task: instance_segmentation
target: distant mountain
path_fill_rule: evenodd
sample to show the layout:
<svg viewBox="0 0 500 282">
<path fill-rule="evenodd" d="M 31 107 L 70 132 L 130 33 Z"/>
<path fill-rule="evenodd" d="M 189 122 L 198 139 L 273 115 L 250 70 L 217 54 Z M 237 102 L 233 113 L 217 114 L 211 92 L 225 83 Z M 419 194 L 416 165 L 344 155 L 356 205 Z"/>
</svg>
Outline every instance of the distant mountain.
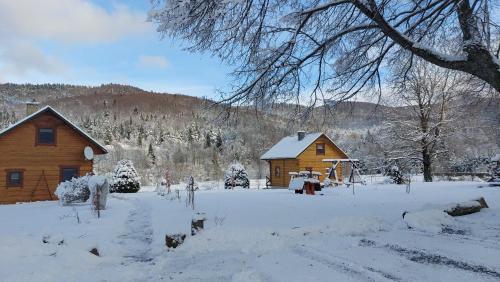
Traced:
<svg viewBox="0 0 500 282">
<path fill-rule="evenodd" d="M 206 102 L 202 99 L 195 97 L 177 94 L 159 93 L 145 91 L 139 88 L 126 85 L 112 84 L 107 84 L 95 87 L 91 87 L 59 84 L 42 84 L 38 85 L 28 84 L 15 84 L 8 83 L 4 84 L 0 84 L 0 101 L 5 107 L 21 111 L 27 101 L 35 100 L 43 105 L 49 105 L 62 109 L 75 109 L 76 106 L 97 111 L 102 110 L 105 104 L 104 101 L 114 103 L 124 110 L 128 110 L 131 108 L 139 107 L 148 112 L 166 111 L 165 107 L 177 113 L 188 109 L 190 110 L 198 107 Z"/>
</svg>

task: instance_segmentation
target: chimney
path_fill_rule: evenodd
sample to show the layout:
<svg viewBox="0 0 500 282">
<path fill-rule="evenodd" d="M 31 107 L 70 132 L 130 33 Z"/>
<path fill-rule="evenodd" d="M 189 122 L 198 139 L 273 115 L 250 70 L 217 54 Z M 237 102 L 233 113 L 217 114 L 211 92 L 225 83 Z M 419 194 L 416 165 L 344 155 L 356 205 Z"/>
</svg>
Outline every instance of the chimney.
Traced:
<svg viewBox="0 0 500 282">
<path fill-rule="evenodd" d="M 297 131 L 297 133 L 298 141 L 299 141 L 303 140 L 306 134 L 306 132 L 304 131 Z"/>
<path fill-rule="evenodd" d="M 38 102 L 34 99 L 30 100 L 32 101 L 26 102 L 26 116 L 28 116 L 32 114 L 38 110 L 40 103 Z"/>
</svg>

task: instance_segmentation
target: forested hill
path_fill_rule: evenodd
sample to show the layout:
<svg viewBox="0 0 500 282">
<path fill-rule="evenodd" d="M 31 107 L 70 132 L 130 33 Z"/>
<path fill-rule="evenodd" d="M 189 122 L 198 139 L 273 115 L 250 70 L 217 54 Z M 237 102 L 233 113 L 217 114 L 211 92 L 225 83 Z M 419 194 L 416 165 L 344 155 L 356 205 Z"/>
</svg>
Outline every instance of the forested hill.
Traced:
<svg viewBox="0 0 500 282">
<path fill-rule="evenodd" d="M 159 117 L 176 127 L 182 127 L 187 122 L 192 122 L 202 118 L 206 123 L 217 122 L 218 126 L 222 125 L 232 127 L 237 130 L 247 126 L 256 127 L 269 127 L 277 136 L 267 136 L 272 143 L 285 134 L 292 133 L 297 129 L 316 130 L 321 130 L 325 128 L 364 129 L 378 126 L 383 120 L 387 107 L 370 103 L 355 102 L 343 104 L 335 109 L 334 113 L 321 107 L 316 108 L 307 118 L 302 115 L 304 107 L 290 104 L 277 105 L 267 112 L 257 112 L 251 108 L 241 107 L 228 113 L 221 106 L 213 106 L 213 101 L 187 95 L 149 92 L 133 86 L 114 84 L 108 84 L 94 87 L 60 84 L 17 84 L 8 83 L 0 85 L 0 110 L 16 115 L 10 119 L 20 119 L 25 113 L 25 102 L 35 100 L 42 105 L 50 105 L 71 118 L 82 121 L 87 116 L 92 115 L 96 117 L 106 114 L 111 115 L 114 121 L 118 121 L 139 115 L 145 120 L 155 119 Z"/>
<path fill-rule="evenodd" d="M 265 164 L 259 161 L 259 156 L 280 139 L 299 130 L 326 132 L 351 156 L 376 163 L 382 161 L 384 148 L 382 137 L 389 112 L 394 112 L 394 108 L 368 103 L 353 102 L 339 104 L 333 109 L 318 107 L 308 112 L 301 106 L 286 104 L 277 105 L 270 110 L 261 112 L 251 108 L 239 107 L 228 112 L 221 106 L 214 106 L 212 101 L 186 95 L 148 92 L 132 86 L 112 84 L 95 87 L 55 84 L 33 85 L 32 84 L 0 84 L 0 127 L 5 127 L 25 116 L 25 103 L 34 99 L 42 105 L 51 105 L 110 148 L 110 154 L 98 163 L 98 169 L 109 172 L 119 159 L 127 158 L 133 160 L 138 170 L 145 176 L 143 182 L 153 181 L 167 166 L 172 168 L 174 176 L 179 179 L 189 174 L 206 179 L 220 179 L 223 168 L 236 159 L 246 166 L 253 177 L 263 177 L 268 173 Z M 452 142 L 460 146 L 464 144 L 474 149 L 473 142 L 486 142 L 485 148 L 495 148 L 494 139 L 487 136 L 488 128 L 477 127 L 465 133 L 470 138 Z M 494 124 L 500 117 L 495 111 L 499 107 L 494 105 L 473 118 L 476 124 Z M 304 112 L 310 113 L 307 117 L 302 116 Z M 462 149 L 452 148 L 457 151 Z"/>
</svg>

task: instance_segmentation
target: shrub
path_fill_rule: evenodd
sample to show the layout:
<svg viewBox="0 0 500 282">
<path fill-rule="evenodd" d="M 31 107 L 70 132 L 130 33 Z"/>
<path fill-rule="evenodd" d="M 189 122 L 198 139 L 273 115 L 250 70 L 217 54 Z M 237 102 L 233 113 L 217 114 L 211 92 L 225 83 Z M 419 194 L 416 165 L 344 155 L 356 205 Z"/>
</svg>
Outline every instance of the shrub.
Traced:
<svg viewBox="0 0 500 282">
<path fill-rule="evenodd" d="M 55 194 L 59 199 L 60 203 L 63 205 L 68 205 L 74 203 L 84 203 L 88 200 L 90 196 L 90 192 L 88 184 L 89 182 L 89 176 L 87 175 L 85 176 L 76 178 L 72 178 L 71 180 L 60 183 L 56 189 Z"/>
<path fill-rule="evenodd" d="M 243 165 L 237 162 L 236 162 L 232 164 L 231 164 L 226 171 L 224 177 L 224 185 L 225 189 L 229 189 L 241 187 L 242 188 L 249 188 L 250 184 L 249 182 L 248 175 Z"/>
<path fill-rule="evenodd" d="M 404 184 L 405 182 L 403 175 L 398 166 L 395 165 L 388 169 L 386 174 L 388 175 L 391 180 L 391 183 L 398 184 Z"/>
<path fill-rule="evenodd" d="M 115 168 L 113 177 L 112 184 L 110 191 L 111 193 L 115 192 L 122 193 L 135 193 L 139 191 L 140 187 L 139 177 L 133 165 L 132 161 L 128 160 L 122 160 L 117 163 Z"/>
</svg>

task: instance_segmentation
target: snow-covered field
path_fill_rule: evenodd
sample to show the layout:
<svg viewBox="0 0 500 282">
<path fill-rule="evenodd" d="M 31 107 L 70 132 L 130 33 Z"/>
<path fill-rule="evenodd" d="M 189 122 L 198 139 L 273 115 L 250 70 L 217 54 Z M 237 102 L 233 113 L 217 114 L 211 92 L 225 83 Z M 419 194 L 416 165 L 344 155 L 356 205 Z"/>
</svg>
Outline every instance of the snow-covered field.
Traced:
<svg viewBox="0 0 500 282">
<path fill-rule="evenodd" d="M 195 208 L 206 215 L 206 229 L 195 236 L 189 236 L 179 248 L 168 251 L 164 244 L 165 234 L 190 233 L 190 222 L 195 213 L 185 205 L 183 191 L 181 200 L 161 197 L 148 190 L 135 194 L 111 194 L 107 208 L 98 220 L 87 205 L 63 208 L 56 202 L 43 202 L 0 206 L 0 276 L 2 281 L 158 281 L 163 280 L 186 281 L 500 281 L 500 189 L 490 187 L 478 188 L 478 182 L 438 182 L 433 184 L 413 183 L 410 195 L 406 193 L 404 185 L 376 184 L 357 186 L 355 195 L 348 189 L 329 189 L 316 196 L 296 195 L 287 190 L 204 190 L 196 192 Z M 450 203 L 467 201 L 483 195 L 490 207 L 472 215 L 453 218 L 435 213 Z M 409 229 L 402 217 L 403 211 L 409 211 L 411 222 L 416 228 Z M 98 257 L 88 252 L 96 246 L 102 256 Z"/>
</svg>

